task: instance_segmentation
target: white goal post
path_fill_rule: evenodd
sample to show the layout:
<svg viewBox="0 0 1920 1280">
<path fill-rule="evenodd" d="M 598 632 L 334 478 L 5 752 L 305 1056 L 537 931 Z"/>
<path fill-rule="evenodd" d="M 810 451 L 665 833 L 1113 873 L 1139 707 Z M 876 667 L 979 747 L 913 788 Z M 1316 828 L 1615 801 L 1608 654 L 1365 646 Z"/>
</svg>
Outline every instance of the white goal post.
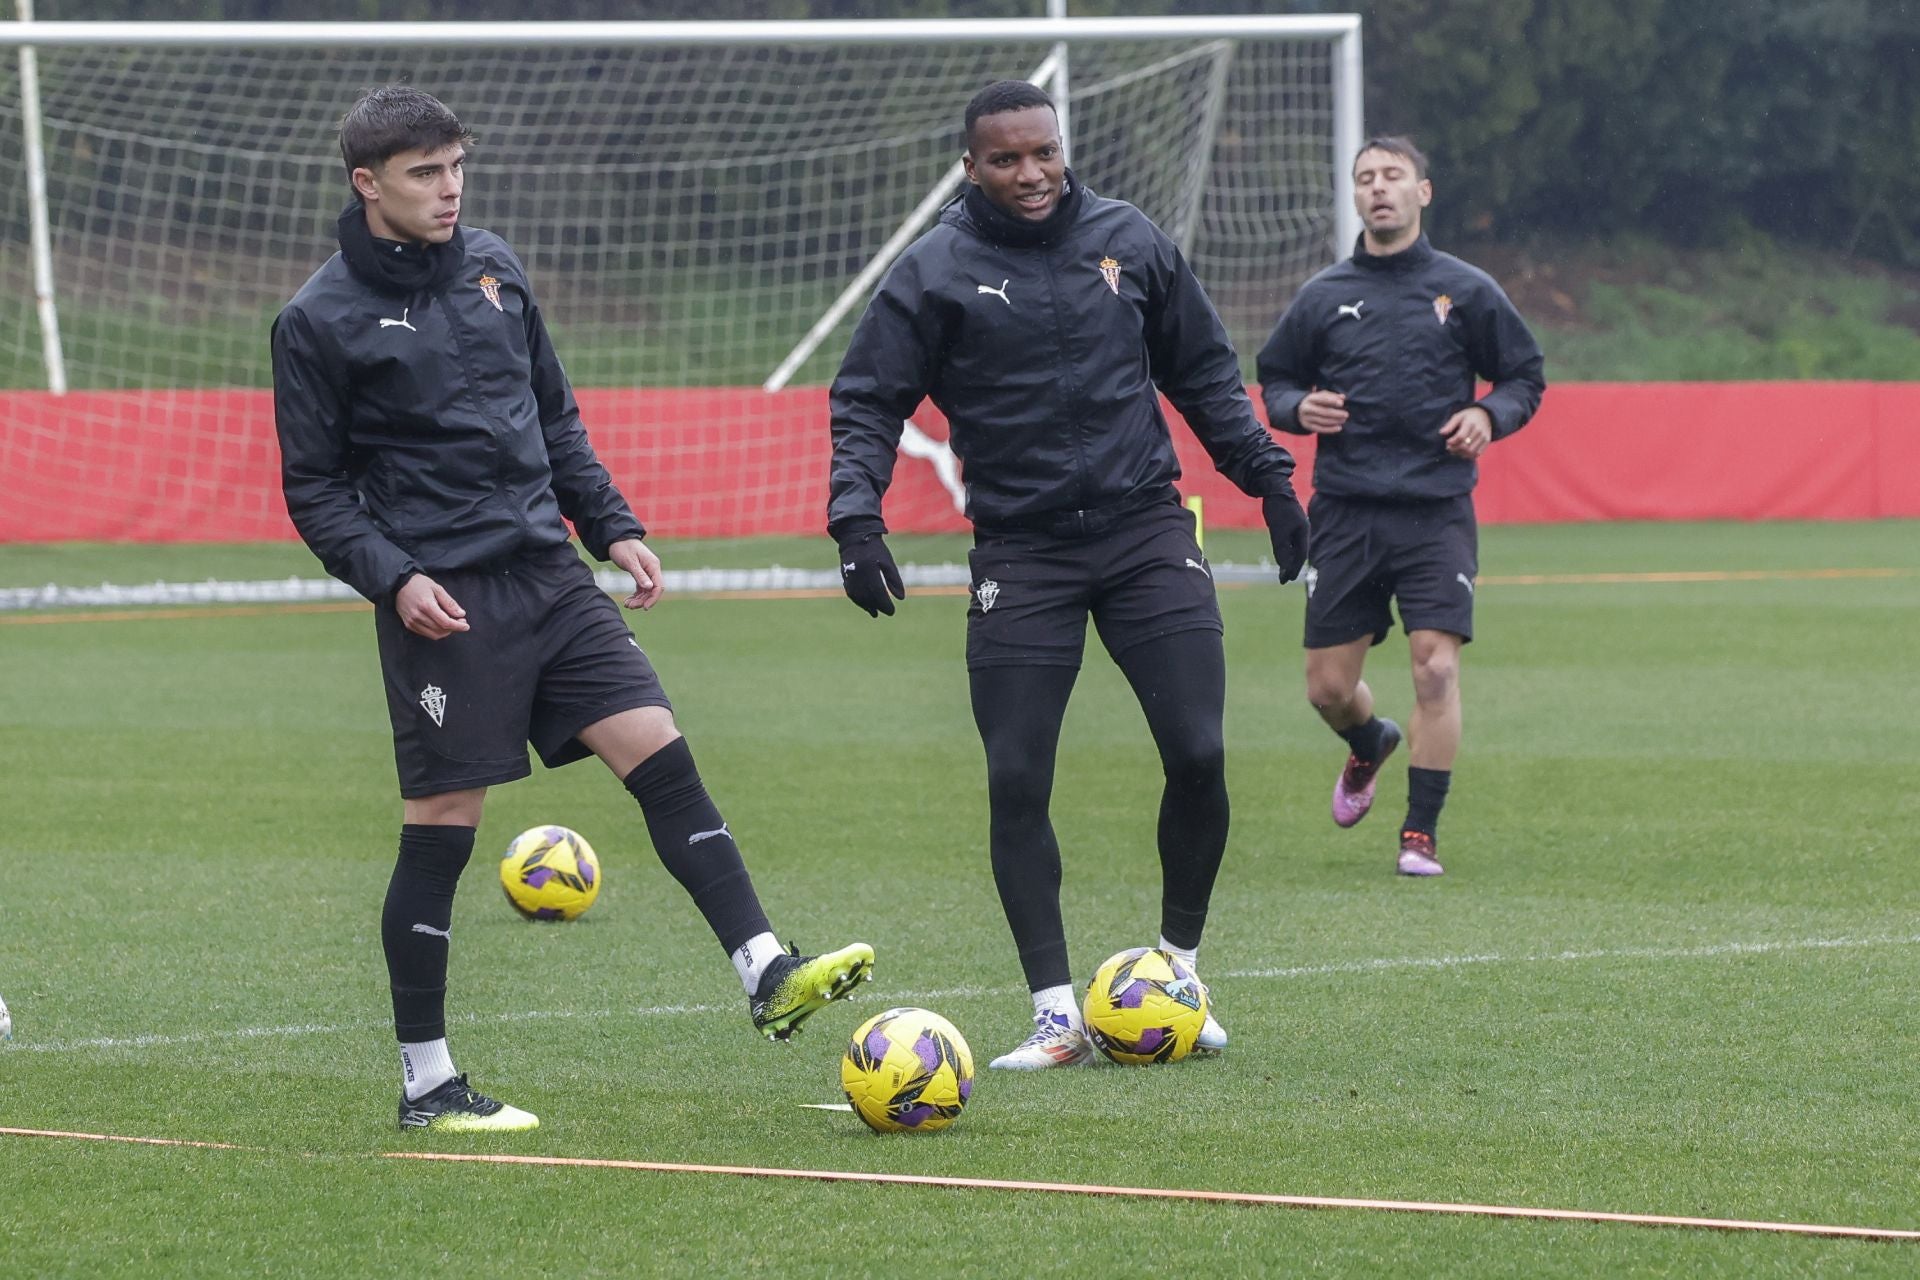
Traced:
<svg viewBox="0 0 1920 1280">
<path fill-rule="evenodd" d="M 1247 358 L 1302 280 L 1346 251 L 1357 234 L 1348 165 L 1362 138 L 1360 20 L 1351 14 L 1241 17 L 763 22 L 286 23 L 0 22 L 0 125 L 0 539 L 238 540 L 289 535 L 277 488 L 264 330 L 278 307 L 334 248 L 331 223 L 347 197 L 333 126 L 361 89 L 403 80 L 442 97 L 477 135 L 464 219 L 502 233 L 525 260 L 603 456 L 657 534 L 686 538 L 818 531 L 825 501 L 824 387 L 872 282 L 937 212 L 950 190 L 965 99 L 992 79 L 1027 77 L 1049 85 L 1068 108 L 1074 168 L 1092 189 L 1135 202 L 1181 242 Z M 956 519 L 935 466 L 909 460 L 888 508 L 903 528 L 954 529 Z"/>
</svg>

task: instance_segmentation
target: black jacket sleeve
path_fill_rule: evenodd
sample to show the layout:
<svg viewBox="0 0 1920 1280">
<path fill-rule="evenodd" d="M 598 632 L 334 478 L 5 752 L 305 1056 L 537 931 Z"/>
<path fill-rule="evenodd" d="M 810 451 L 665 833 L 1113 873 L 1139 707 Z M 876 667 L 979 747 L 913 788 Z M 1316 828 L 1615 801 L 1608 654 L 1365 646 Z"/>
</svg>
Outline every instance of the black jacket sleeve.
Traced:
<svg viewBox="0 0 1920 1280">
<path fill-rule="evenodd" d="M 1492 439 L 1499 440 L 1521 429 L 1538 409 L 1545 387 L 1543 353 L 1527 325 L 1498 283 L 1486 282 L 1486 304 L 1473 308 L 1467 330 L 1467 351 L 1476 375 L 1494 385 L 1477 403 L 1492 417 Z"/>
<path fill-rule="evenodd" d="M 1316 334 L 1297 295 L 1279 320 L 1256 360 L 1256 373 L 1270 425 L 1277 430 L 1303 435 L 1312 434 L 1298 422 L 1297 408 L 1314 387 L 1317 379 Z"/>
<path fill-rule="evenodd" d="M 905 421 L 931 390 L 941 338 L 939 321 L 932 305 L 922 297 L 917 261 L 911 257 L 900 260 L 887 274 L 856 328 L 829 395 L 832 445 L 829 488 L 828 531 L 837 541 L 861 534 L 886 532 L 881 503 L 891 480 Z"/>
<path fill-rule="evenodd" d="M 554 350 L 542 317 L 529 289 L 525 323 L 531 383 L 535 393 L 552 476 L 552 486 L 563 515 L 572 522 L 588 552 L 598 559 L 606 560 L 608 547 L 617 540 L 643 537 L 645 531 L 597 458 L 584 428 L 570 383 Z"/>
<path fill-rule="evenodd" d="M 330 368 L 304 313 L 289 308 L 276 319 L 271 334 L 275 421 L 281 450 L 283 493 L 293 524 L 329 573 L 375 603 L 386 603 L 419 566 L 409 554 L 386 537 L 365 510 L 350 474 L 348 436 L 348 411 L 338 379 Z"/>
<path fill-rule="evenodd" d="M 1153 379 L 1207 450 L 1218 471 L 1251 497 L 1288 492 L 1294 463 L 1290 454 L 1276 443 L 1255 417 L 1241 377 L 1238 357 L 1218 313 L 1176 245 L 1155 228 L 1158 256 L 1148 299 L 1147 344 Z"/>
</svg>

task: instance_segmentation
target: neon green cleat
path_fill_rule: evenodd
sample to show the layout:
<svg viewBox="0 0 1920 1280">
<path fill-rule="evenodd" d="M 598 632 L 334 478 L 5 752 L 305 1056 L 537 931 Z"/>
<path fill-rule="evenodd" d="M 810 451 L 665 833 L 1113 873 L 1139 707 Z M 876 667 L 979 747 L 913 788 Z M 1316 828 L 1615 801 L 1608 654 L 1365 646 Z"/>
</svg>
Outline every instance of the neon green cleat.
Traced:
<svg viewBox="0 0 1920 1280">
<path fill-rule="evenodd" d="M 870 980 L 874 954 L 870 945 L 859 942 L 821 956 L 802 956 L 791 942 L 786 954 L 772 960 L 761 975 L 757 994 L 749 1001 L 753 1025 L 770 1039 L 787 1041 L 808 1017 L 831 1002 L 848 995 L 859 982 Z"/>
<path fill-rule="evenodd" d="M 530 1113 L 500 1102 L 472 1090 L 464 1073 L 415 1100 L 402 1099 L 399 1106 L 399 1124 L 402 1129 L 423 1129 L 448 1132 L 508 1132 L 532 1130 L 538 1127 L 538 1118 Z"/>
</svg>

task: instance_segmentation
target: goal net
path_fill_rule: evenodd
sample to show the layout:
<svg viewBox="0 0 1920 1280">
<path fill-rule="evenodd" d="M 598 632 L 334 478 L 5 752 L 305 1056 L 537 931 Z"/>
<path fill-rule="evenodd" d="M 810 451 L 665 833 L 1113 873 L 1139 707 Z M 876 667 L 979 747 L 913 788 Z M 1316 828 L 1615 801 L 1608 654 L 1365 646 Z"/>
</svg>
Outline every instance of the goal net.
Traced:
<svg viewBox="0 0 1920 1280">
<path fill-rule="evenodd" d="M 43 44 L 36 57 L 51 275 L 67 393 L 53 395 L 34 278 L 22 77 L 11 48 L 0 64 L 0 539 L 234 540 L 292 536 L 279 495 L 266 329 L 282 303 L 335 248 L 332 223 L 349 196 L 333 135 L 338 117 L 364 87 L 404 80 L 441 97 L 476 134 L 462 219 L 502 234 L 524 260 L 602 456 L 651 529 L 664 538 L 818 532 L 823 524 L 827 451 L 825 393 L 863 296 L 774 392 L 762 386 L 936 187 L 961 151 L 960 109 L 982 84 L 1043 69 L 1055 42 L 1039 38 L 636 43 L 246 45 L 237 34 L 213 44 Z M 1338 121 L 1339 32 L 1293 38 L 1194 36 L 1067 41 L 1072 165 L 1091 189 L 1134 202 L 1183 244 L 1248 361 L 1297 284 L 1336 256 L 1345 129 L 1357 135 L 1357 110 Z M 900 530 L 959 528 L 935 414 L 889 498 L 889 519 Z"/>
</svg>

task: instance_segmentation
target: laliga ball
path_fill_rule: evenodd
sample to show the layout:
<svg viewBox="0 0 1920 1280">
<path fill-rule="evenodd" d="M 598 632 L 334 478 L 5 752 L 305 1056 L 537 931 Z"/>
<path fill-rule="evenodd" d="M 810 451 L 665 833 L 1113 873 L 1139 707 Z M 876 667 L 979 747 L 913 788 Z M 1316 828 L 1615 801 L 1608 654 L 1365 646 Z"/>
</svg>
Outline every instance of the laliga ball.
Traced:
<svg viewBox="0 0 1920 1280">
<path fill-rule="evenodd" d="M 573 920 L 586 911 L 598 895 L 602 877 L 597 857 L 588 842 L 577 833 L 560 825 L 531 828 L 513 839 L 500 865 L 500 878 L 508 901 L 521 915 L 531 920 Z"/>
<path fill-rule="evenodd" d="M 1134 948 L 1114 955 L 1098 968 L 1086 993 L 1083 1014 L 1088 1037 L 1113 1062 L 1129 1065 L 1145 1065 L 1179 1061 L 1190 1053 L 1208 1015 L 1207 990 L 1182 960 L 1160 949 Z"/>
<path fill-rule="evenodd" d="M 862 1024 L 853 1036 L 841 1064 L 841 1084 L 854 1113 L 878 1133 L 926 1133 L 946 1129 L 958 1117 L 970 1097 L 974 1069 L 970 1047 L 949 1021 L 924 1009 L 907 1007 L 886 1010 Z"/>
</svg>

